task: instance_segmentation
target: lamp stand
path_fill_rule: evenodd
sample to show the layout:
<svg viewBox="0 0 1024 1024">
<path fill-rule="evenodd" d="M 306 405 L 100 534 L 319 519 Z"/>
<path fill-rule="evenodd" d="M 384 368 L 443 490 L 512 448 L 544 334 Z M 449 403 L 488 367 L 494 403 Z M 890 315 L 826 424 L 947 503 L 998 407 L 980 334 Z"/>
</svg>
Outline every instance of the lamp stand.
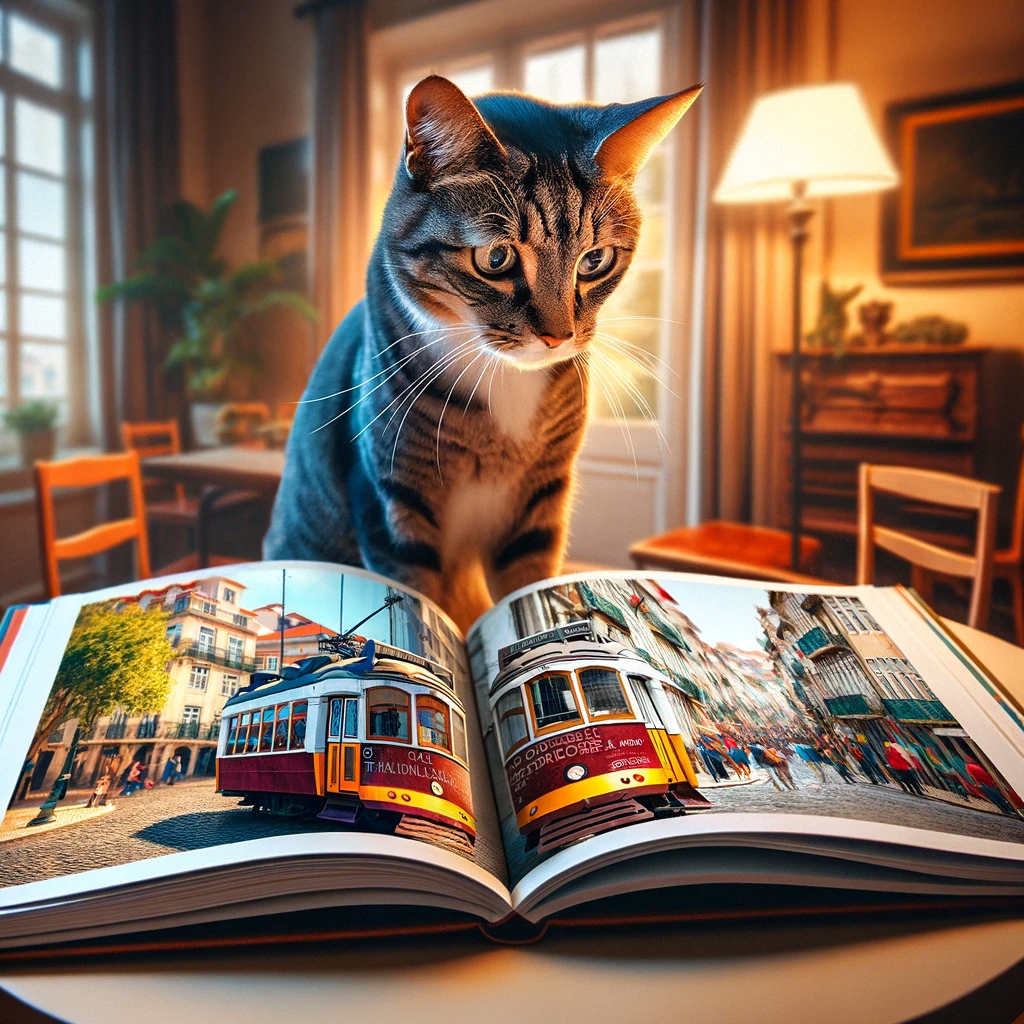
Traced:
<svg viewBox="0 0 1024 1024">
<path fill-rule="evenodd" d="M 791 563 L 794 571 L 799 571 L 801 546 L 802 464 L 801 442 L 802 416 L 802 369 L 801 346 L 802 320 L 802 276 L 803 248 L 808 236 L 807 225 L 813 211 L 806 201 L 807 182 L 797 181 L 792 185 L 792 196 L 787 211 L 793 255 L 792 286 L 791 402 Z"/>
</svg>

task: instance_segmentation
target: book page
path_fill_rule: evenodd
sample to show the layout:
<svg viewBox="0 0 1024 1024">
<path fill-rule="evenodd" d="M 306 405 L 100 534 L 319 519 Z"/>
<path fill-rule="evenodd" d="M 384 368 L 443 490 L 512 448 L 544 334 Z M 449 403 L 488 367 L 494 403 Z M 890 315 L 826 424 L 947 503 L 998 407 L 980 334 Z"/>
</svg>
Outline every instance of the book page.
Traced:
<svg viewBox="0 0 1024 1024">
<path fill-rule="evenodd" d="M 312 853 L 376 855 L 463 871 L 498 893 L 505 892 L 504 854 L 479 733 L 464 643 L 451 621 L 425 598 L 368 572 L 312 563 L 266 563 L 214 568 L 59 600 L 11 616 L 0 649 L 9 653 L 0 675 L 0 795 L 8 806 L 0 828 L 0 907 L 47 899 L 262 858 Z"/>
<path fill-rule="evenodd" d="M 886 841 L 1024 859 L 1024 754 L 995 723 L 1003 709 L 943 651 L 932 631 L 912 625 L 914 614 L 902 597 L 869 588 L 804 588 L 665 573 L 618 572 L 567 577 L 518 591 L 476 623 L 467 638 L 515 900 L 524 897 L 531 885 L 577 869 L 592 857 L 629 857 L 630 847 L 730 829 L 725 814 L 742 830 L 848 835 L 847 820 L 863 823 L 857 834 Z"/>
</svg>

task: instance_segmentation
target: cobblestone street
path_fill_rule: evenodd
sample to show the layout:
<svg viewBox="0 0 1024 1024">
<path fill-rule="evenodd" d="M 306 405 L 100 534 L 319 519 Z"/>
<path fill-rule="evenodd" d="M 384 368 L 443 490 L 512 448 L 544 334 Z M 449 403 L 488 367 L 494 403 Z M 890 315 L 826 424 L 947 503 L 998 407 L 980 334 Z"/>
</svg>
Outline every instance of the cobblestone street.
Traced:
<svg viewBox="0 0 1024 1024">
<path fill-rule="evenodd" d="M 30 835 L 4 843 L 0 853 L 0 888 L 176 852 L 253 839 L 302 833 L 344 831 L 337 825 L 315 819 L 296 823 L 263 815 L 254 815 L 248 807 L 238 807 L 238 798 L 219 796 L 215 791 L 213 779 L 141 791 L 130 797 L 113 796 L 114 812 L 41 835 Z M 484 843 L 478 837 L 479 857 L 485 856 Z M 83 803 L 75 793 L 65 803 Z M 496 851 L 487 851 L 493 860 Z"/>
</svg>

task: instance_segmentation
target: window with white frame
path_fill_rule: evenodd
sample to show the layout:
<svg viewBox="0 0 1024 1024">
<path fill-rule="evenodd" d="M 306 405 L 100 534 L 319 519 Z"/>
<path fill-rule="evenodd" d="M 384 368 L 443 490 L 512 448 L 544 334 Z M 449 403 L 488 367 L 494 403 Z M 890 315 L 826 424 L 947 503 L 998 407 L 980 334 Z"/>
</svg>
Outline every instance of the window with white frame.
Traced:
<svg viewBox="0 0 1024 1024">
<path fill-rule="evenodd" d="M 225 673 L 222 675 L 221 690 L 221 695 L 228 697 L 234 696 L 238 692 L 239 684 L 239 675 Z"/>
<path fill-rule="evenodd" d="M 209 678 L 209 666 L 192 665 L 188 684 L 188 688 L 193 690 L 206 691 Z"/>
<path fill-rule="evenodd" d="M 519 89 L 555 103 L 589 101 L 602 104 L 631 102 L 665 93 L 665 34 L 662 19 L 655 14 L 632 22 L 606 22 L 553 38 L 542 33 L 501 52 L 496 40 L 495 50 L 406 70 L 399 80 L 399 117 L 414 83 L 431 72 L 446 76 L 470 96 L 498 88 Z M 593 390 L 593 415 L 600 420 L 658 418 L 663 363 L 669 342 L 670 277 L 668 264 L 669 204 L 673 189 L 671 136 L 654 151 L 634 183 L 643 219 L 640 242 L 627 273 L 601 311 L 596 361 L 600 368 L 591 378 L 606 382 Z M 387 191 L 381 182 L 374 188 L 381 207 Z"/>
<path fill-rule="evenodd" d="M 88 77 L 88 26 L 55 5 L 9 0 L 0 4 L 0 411 L 40 399 L 58 405 L 61 439 L 68 444 L 89 441 L 84 334 L 85 293 L 92 288 L 84 254 L 86 180 L 82 165 L 91 148 L 91 125 L 84 83 Z M 0 433 L 0 450 L 12 447 L 12 434 Z"/>
<path fill-rule="evenodd" d="M 201 709 L 199 706 L 193 706 L 187 705 L 183 707 L 182 720 L 183 724 L 196 724 L 200 721 Z"/>
</svg>

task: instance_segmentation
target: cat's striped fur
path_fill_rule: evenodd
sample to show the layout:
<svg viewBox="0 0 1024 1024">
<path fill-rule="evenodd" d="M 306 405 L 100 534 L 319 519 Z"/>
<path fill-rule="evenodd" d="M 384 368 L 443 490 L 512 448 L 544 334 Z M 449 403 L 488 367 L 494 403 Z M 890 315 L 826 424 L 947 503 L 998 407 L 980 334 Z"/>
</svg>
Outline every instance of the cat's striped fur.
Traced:
<svg viewBox="0 0 1024 1024">
<path fill-rule="evenodd" d="M 587 409 L 587 348 L 600 307 L 628 267 L 641 222 L 630 184 L 640 164 L 695 98 L 699 89 L 629 105 L 556 107 L 517 94 L 491 94 L 470 103 L 451 82 L 432 76 L 415 87 L 408 101 L 406 149 L 368 269 L 367 295 L 337 328 L 312 375 L 290 436 L 285 472 L 264 548 L 265 557 L 315 559 L 360 564 L 414 586 L 439 602 L 463 628 L 500 596 L 559 571 L 566 540 L 575 457 L 582 441 Z"/>
</svg>

